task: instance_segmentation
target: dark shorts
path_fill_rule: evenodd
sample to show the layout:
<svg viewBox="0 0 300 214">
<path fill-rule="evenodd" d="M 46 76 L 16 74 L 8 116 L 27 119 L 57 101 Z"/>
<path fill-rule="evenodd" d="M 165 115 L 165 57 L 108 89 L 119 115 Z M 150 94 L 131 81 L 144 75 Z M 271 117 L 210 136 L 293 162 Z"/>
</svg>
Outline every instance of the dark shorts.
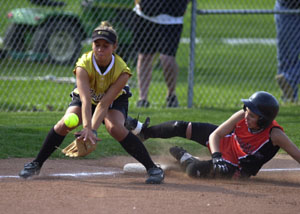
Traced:
<svg viewBox="0 0 300 214">
<path fill-rule="evenodd" d="M 176 56 L 176 54 L 180 40 L 183 27 L 184 26 L 180 24 L 172 25 L 167 25 L 157 24 L 149 21 L 135 14 L 135 20 L 134 33 L 135 31 L 134 40 L 135 44 L 139 53 L 148 54 L 160 53 L 166 55 L 172 56 Z"/>
<path fill-rule="evenodd" d="M 208 141 L 210 134 L 219 126 L 212 124 L 208 123 L 192 122 L 192 133 L 191 140 L 195 141 L 204 146 L 206 146 L 206 144 Z"/>
<path fill-rule="evenodd" d="M 112 109 L 120 111 L 124 116 L 126 118 L 127 118 L 128 110 L 128 95 L 126 94 L 124 94 L 120 96 L 110 105 L 109 109 Z M 80 97 L 78 94 L 72 93 L 71 95 L 72 99 L 71 104 L 70 102 L 69 107 L 72 106 L 77 106 L 81 107 L 82 105 L 82 101 L 81 103 Z M 92 114 L 94 113 L 96 106 L 97 105 L 92 104 Z"/>
</svg>

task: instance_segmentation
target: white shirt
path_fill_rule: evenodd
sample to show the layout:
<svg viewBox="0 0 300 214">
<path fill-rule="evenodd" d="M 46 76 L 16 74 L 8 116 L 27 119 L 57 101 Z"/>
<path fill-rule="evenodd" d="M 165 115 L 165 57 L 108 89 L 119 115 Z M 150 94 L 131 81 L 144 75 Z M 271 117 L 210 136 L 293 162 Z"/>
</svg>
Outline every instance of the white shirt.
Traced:
<svg viewBox="0 0 300 214">
<path fill-rule="evenodd" d="M 133 10 L 134 10 L 136 14 L 145 19 L 152 22 L 159 24 L 169 25 L 178 24 L 183 24 L 183 16 L 179 17 L 169 16 L 171 15 L 165 14 L 159 14 L 161 15 L 151 17 L 146 15 L 142 12 L 139 4 L 136 4 Z"/>
</svg>

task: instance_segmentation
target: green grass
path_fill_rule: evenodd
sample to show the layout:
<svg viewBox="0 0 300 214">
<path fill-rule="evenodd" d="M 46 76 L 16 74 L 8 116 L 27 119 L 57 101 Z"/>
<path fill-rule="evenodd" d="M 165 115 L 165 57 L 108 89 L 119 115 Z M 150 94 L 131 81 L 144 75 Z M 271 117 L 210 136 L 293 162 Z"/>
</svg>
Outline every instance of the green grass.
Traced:
<svg viewBox="0 0 300 214">
<path fill-rule="evenodd" d="M 46 135 L 51 128 L 62 116 L 64 112 L 12 112 L 6 113 L 0 112 L 0 158 L 15 158 L 28 157 L 32 158 L 36 156 Z M 229 109 L 203 108 L 201 109 L 162 109 L 158 110 L 150 109 L 133 109 L 129 111 L 130 115 L 134 117 L 140 113 L 140 120 L 144 120 L 146 116 L 150 116 L 152 125 L 171 120 L 175 120 L 196 121 L 213 123 L 219 125 L 238 109 Z M 207 154 L 207 149 L 194 142 L 177 137 L 169 139 L 150 139 L 145 142 L 146 147 L 148 148 L 151 155 L 166 155 L 170 146 L 176 145 L 183 146 L 194 154 Z M 300 147 L 300 138 L 298 134 L 298 130 L 300 121 L 299 115 L 300 111 L 297 106 L 285 106 L 280 108 L 280 113 L 277 120 L 284 128 L 290 139 Z M 105 130 L 104 126 L 101 126 L 98 131 L 99 136 L 102 140 L 99 144 L 97 150 L 85 158 L 97 158 L 106 156 L 121 155 L 127 155 L 118 142 L 113 139 Z M 66 137 L 61 147 L 63 148 L 73 140 L 73 133 L 82 127 L 79 127 Z M 58 149 L 50 158 L 65 158 Z"/>
</svg>

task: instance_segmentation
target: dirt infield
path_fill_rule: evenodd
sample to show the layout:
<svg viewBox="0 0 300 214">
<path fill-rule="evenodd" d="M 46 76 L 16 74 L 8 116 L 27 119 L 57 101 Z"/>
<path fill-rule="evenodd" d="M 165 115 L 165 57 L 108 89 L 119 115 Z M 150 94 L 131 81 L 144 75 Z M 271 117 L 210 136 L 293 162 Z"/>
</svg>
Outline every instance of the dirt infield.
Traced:
<svg viewBox="0 0 300 214">
<path fill-rule="evenodd" d="M 154 161 L 170 165 L 171 169 L 166 171 L 166 176 L 164 184 L 158 185 L 148 185 L 144 183 L 145 174 L 129 174 L 122 171 L 124 164 L 135 161 L 129 157 L 113 157 L 94 160 L 49 160 L 45 163 L 40 175 L 31 179 L 24 180 L 17 177 L 18 172 L 23 168 L 24 163 L 30 161 L 29 159 L 10 159 L 0 160 L 0 213 L 32 214 L 39 213 L 39 214 L 98 213 L 138 213 L 147 214 L 162 213 L 166 214 L 189 213 L 228 213 L 232 214 L 249 213 L 261 213 L 268 214 L 281 213 L 298 214 L 300 207 L 300 165 L 295 161 L 284 155 L 280 155 L 268 163 L 258 175 L 248 180 L 223 180 L 191 179 L 178 170 L 173 159 L 154 157 Z"/>
</svg>

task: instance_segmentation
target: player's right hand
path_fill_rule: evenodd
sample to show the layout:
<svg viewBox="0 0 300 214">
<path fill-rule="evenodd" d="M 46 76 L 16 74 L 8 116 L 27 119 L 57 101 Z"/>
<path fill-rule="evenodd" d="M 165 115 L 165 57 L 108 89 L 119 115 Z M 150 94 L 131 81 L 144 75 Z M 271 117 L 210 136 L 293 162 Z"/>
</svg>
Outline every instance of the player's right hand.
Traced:
<svg viewBox="0 0 300 214">
<path fill-rule="evenodd" d="M 223 176 L 228 174 L 229 173 L 229 169 L 226 162 L 222 157 L 222 154 L 219 152 L 214 152 L 212 155 L 213 168 L 214 170 L 215 175 L 219 175 Z"/>
<path fill-rule="evenodd" d="M 98 142 L 96 141 L 101 141 L 101 139 L 97 137 L 97 132 L 94 130 L 86 128 L 84 128 L 84 129 L 80 131 L 75 133 L 76 138 L 79 139 L 83 140 L 84 141 L 89 141 L 93 144 L 95 144 Z"/>
</svg>

